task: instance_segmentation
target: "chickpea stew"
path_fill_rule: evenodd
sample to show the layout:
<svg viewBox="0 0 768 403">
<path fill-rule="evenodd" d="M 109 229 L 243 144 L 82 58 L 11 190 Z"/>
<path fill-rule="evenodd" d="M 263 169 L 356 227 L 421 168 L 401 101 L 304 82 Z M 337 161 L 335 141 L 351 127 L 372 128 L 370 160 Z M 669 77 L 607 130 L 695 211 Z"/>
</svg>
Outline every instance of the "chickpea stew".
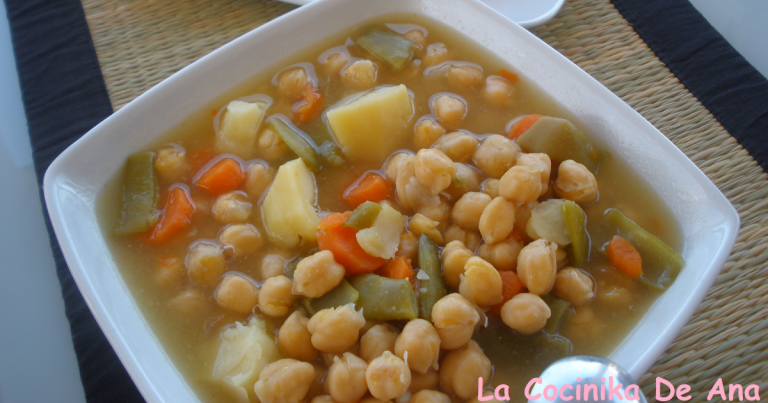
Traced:
<svg viewBox="0 0 768 403">
<path fill-rule="evenodd" d="M 211 110 L 200 111 L 152 147 L 129 157 L 121 174 L 104 190 L 98 209 L 122 274 L 160 341 L 202 401 L 272 402 L 467 401 L 477 398 L 478 377 L 487 385 L 510 384 L 512 401 L 524 401 L 521 388 L 553 361 L 572 354 L 608 355 L 684 267 L 678 226 L 668 209 L 639 177 L 590 138 L 570 116 L 509 67 L 439 24 L 397 16 L 356 29 L 327 43 L 321 52 L 311 51 L 229 93 Z"/>
</svg>

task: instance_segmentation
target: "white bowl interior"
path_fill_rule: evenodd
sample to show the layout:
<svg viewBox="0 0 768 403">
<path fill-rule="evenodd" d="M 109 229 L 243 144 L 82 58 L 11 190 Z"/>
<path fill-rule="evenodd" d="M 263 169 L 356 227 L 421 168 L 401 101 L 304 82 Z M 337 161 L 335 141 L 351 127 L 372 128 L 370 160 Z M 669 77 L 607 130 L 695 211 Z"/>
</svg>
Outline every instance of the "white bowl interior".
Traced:
<svg viewBox="0 0 768 403">
<path fill-rule="evenodd" d="M 120 169 L 126 156 L 143 147 L 221 94 L 252 77 L 255 72 L 272 67 L 295 52 L 313 44 L 305 38 L 326 38 L 381 15 L 397 13 L 423 16 L 444 23 L 492 51 L 552 96 L 617 157 L 626 160 L 656 191 L 673 212 L 680 225 L 686 246 L 683 255 L 688 264 L 672 287 L 662 295 L 610 357 L 637 378 L 644 374 L 687 322 L 713 282 L 729 254 L 738 230 L 738 216 L 727 200 L 695 165 L 647 121 L 587 74 L 537 38 L 476 0 L 325 0 L 312 3 L 240 37 L 169 78 L 102 122 L 67 150 L 48 168 L 44 186 L 46 201 L 59 242 L 74 277 L 94 315 L 145 398 L 150 402 L 199 401 L 156 340 L 122 279 L 101 232 L 95 212 L 96 199 L 103 186 Z"/>
</svg>

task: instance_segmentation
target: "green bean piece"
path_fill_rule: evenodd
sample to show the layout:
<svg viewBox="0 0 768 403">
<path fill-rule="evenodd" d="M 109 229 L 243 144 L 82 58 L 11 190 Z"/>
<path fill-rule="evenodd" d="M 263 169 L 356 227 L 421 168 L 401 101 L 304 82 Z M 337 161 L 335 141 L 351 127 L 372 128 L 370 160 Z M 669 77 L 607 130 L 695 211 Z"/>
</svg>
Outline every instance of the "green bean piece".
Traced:
<svg viewBox="0 0 768 403">
<path fill-rule="evenodd" d="M 655 289 L 667 289 L 673 282 L 685 264 L 684 258 L 659 239 L 622 214 L 618 209 L 609 209 L 604 213 L 604 218 L 608 225 L 635 247 L 642 257 L 643 275 L 639 278 L 641 283 Z"/>
<path fill-rule="evenodd" d="M 158 180 L 154 169 L 155 152 L 139 152 L 128 157 L 122 185 L 122 208 L 121 219 L 114 231 L 116 235 L 134 234 L 146 231 L 156 223 L 159 217 L 157 206 L 159 195 Z"/>
<path fill-rule="evenodd" d="M 382 61 L 395 72 L 401 71 L 411 59 L 414 51 L 418 46 L 410 40 L 396 34 L 374 27 L 371 31 L 357 39 L 356 43 Z"/>
<path fill-rule="evenodd" d="M 411 283 L 405 279 L 401 280 L 391 279 L 373 274 L 363 274 L 352 278 L 350 283 L 359 293 L 357 304 L 357 309 L 362 309 L 364 317 L 371 320 L 410 320 L 418 317 L 418 308 L 416 296 Z"/>
<path fill-rule="evenodd" d="M 564 323 L 573 315 L 573 310 L 570 303 L 562 299 L 549 295 L 543 298 L 551 310 L 551 315 L 546 324 L 543 330 L 548 334 L 553 335 L 557 335 L 562 328 Z"/>
<path fill-rule="evenodd" d="M 517 139 L 517 143 L 525 153 L 547 153 L 554 163 L 560 163 L 569 159 L 581 163 L 594 173 L 599 166 L 599 153 L 586 138 L 583 133 L 567 120 L 558 118 L 544 116 L 539 119 Z"/>
<path fill-rule="evenodd" d="M 382 208 L 379 204 L 370 201 L 366 201 L 357 207 L 344 222 L 344 226 L 352 228 L 358 231 L 363 229 L 370 228 L 374 223 Z"/>
<path fill-rule="evenodd" d="M 438 249 L 436 244 L 426 235 L 422 235 L 419 240 L 418 247 L 418 254 L 419 270 L 426 274 L 426 276 L 420 276 L 419 305 L 419 317 L 431 322 L 431 314 L 434 304 L 442 298 L 447 295 L 446 287 L 441 268 L 441 263 Z"/>
<path fill-rule="evenodd" d="M 311 316 L 319 311 L 325 309 L 339 307 L 351 303 L 356 304 L 359 298 L 359 293 L 346 279 L 342 279 L 340 284 L 319 298 L 302 298 L 302 304 Z"/>
<path fill-rule="evenodd" d="M 590 247 L 590 239 L 586 229 L 586 215 L 580 206 L 572 201 L 565 201 L 561 206 L 561 211 L 564 223 L 569 237 L 571 241 L 571 254 L 572 262 L 576 267 L 583 268 L 589 259 Z"/>
<path fill-rule="evenodd" d="M 478 328 L 473 337 L 488 357 L 493 357 L 494 361 L 511 363 L 518 368 L 521 377 L 528 379 L 540 375 L 542 371 L 554 361 L 571 355 L 571 343 L 565 337 L 549 335 L 543 332 L 538 332 L 533 335 L 522 335 L 507 327 L 497 315 L 489 315 L 488 320 L 488 326 L 482 326 Z"/>
<path fill-rule="evenodd" d="M 306 163 L 309 168 L 315 171 L 319 170 L 321 165 L 320 156 L 317 145 L 309 137 L 309 136 L 296 127 L 277 117 L 271 117 L 267 122 L 286 144 L 297 155 Z"/>
<path fill-rule="evenodd" d="M 324 164 L 328 164 L 330 166 L 337 167 L 343 165 L 345 161 L 341 149 L 333 141 L 327 141 L 322 143 L 320 147 L 320 154 L 322 158 Z"/>
</svg>

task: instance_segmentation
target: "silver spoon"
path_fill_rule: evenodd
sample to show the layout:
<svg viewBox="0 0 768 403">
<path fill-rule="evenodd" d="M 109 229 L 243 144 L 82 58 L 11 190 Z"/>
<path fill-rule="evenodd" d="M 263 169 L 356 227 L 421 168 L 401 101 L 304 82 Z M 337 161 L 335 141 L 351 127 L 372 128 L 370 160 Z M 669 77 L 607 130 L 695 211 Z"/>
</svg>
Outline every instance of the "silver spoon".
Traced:
<svg viewBox="0 0 768 403">
<path fill-rule="evenodd" d="M 513 21 L 526 28 L 534 27 L 543 24 L 555 16 L 562 6 L 565 0 L 481 0 L 489 6 Z M 279 0 L 281 1 L 297 5 L 304 5 L 316 0 Z"/>
<path fill-rule="evenodd" d="M 530 396 L 537 398 L 529 400 L 529 403 L 549 403 L 556 402 L 577 401 L 576 395 L 578 389 L 581 393 L 581 401 L 604 402 L 621 402 L 626 403 L 628 400 L 626 394 L 630 385 L 636 385 L 635 380 L 623 369 L 613 362 L 607 359 L 589 356 L 572 356 L 557 361 L 549 366 L 541 375 L 542 383 L 536 383 L 530 392 Z M 635 392 L 640 403 L 648 403 L 637 386 L 630 391 L 630 397 L 635 397 Z M 585 385 L 595 385 L 598 399 L 594 400 L 594 394 L 590 388 L 588 400 L 584 399 Z M 614 395 L 609 399 L 609 388 L 612 382 L 614 392 L 618 390 L 620 395 Z M 550 385 L 556 387 L 557 397 L 553 396 L 554 389 Z M 570 396 L 574 398 L 567 400 L 561 398 Z M 564 385 L 570 385 L 571 389 L 567 387 L 563 389 Z M 601 395 L 601 386 L 605 395 Z M 619 388 L 615 388 L 619 384 L 623 385 Z M 544 398 L 546 392 L 549 399 Z"/>
</svg>

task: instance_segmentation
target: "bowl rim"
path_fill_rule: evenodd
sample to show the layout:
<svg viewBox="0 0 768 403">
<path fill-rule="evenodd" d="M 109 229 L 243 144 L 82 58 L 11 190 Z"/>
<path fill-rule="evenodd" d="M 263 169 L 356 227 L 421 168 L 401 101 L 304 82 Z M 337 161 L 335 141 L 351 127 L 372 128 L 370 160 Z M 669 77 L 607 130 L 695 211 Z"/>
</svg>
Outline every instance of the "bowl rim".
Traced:
<svg viewBox="0 0 768 403">
<path fill-rule="evenodd" d="M 155 107 L 158 100 L 179 94 L 173 92 L 190 80 L 190 77 L 214 70 L 210 68 L 219 64 L 219 60 L 237 59 L 236 54 L 250 43 L 288 31 L 291 24 L 309 24 L 318 14 L 329 16 L 345 7 L 362 12 L 367 4 L 369 14 L 359 17 L 350 26 L 393 13 L 398 6 L 420 14 L 424 18 L 436 19 L 435 16 L 450 15 L 449 7 L 471 10 L 477 19 L 509 32 L 527 50 L 556 65 L 552 69 L 578 81 L 593 92 L 588 95 L 611 106 L 612 111 L 627 118 L 649 142 L 648 146 L 669 156 L 680 170 L 677 174 L 686 175 L 708 198 L 705 201 L 722 217 L 719 226 L 715 228 L 722 240 L 710 253 L 711 257 L 697 274 L 697 282 L 689 287 L 689 294 L 682 305 L 666 319 L 656 338 L 649 343 L 647 351 L 625 368 L 638 380 L 667 348 L 691 317 L 714 282 L 729 255 L 738 233 L 739 216 L 727 199 L 705 175 L 662 134 L 628 105 L 592 77 L 532 34 L 477 0 L 392 0 L 385 5 L 374 0 L 320 0 L 288 13 L 249 32 L 228 43 L 162 81 L 101 122 L 60 154 L 45 172 L 43 192 L 53 227 L 63 254 L 78 287 L 107 338 L 143 395 L 150 402 L 172 401 L 167 390 L 162 390 L 139 362 L 133 335 L 120 333 L 127 330 L 122 326 L 115 307 L 105 305 L 105 291 L 97 289 L 101 280 L 80 259 L 91 251 L 90 247 L 72 236 L 77 230 L 68 215 L 73 208 L 58 192 L 72 191 L 74 185 L 93 186 L 94 184 L 72 182 L 75 177 L 84 178 L 80 158 L 85 149 L 104 143 L 111 135 L 112 125 Z M 469 37 L 511 65 L 518 67 L 495 49 L 482 44 L 484 27 L 464 28 L 478 33 L 478 38 Z M 184 377 L 182 378 L 166 354 L 164 359 L 186 387 L 192 393 Z M 144 330 L 139 333 L 159 343 L 144 319 Z M 125 294 L 138 311 L 133 295 L 123 284 Z M 271 62 L 279 63 L 300 52 L 292 52 Z M 348 26 L 323 29 L 342 33 Z M 644 319 L 636 327 L 624 340 L 631 338 Z M 74 187 L 76 195 L 79 189 L 86 193 L 94 190 Z M 609 128 L 616 123 L 605 123 Z M 464 35 L 460 27 L 455 30 Z"/>
</svg>

